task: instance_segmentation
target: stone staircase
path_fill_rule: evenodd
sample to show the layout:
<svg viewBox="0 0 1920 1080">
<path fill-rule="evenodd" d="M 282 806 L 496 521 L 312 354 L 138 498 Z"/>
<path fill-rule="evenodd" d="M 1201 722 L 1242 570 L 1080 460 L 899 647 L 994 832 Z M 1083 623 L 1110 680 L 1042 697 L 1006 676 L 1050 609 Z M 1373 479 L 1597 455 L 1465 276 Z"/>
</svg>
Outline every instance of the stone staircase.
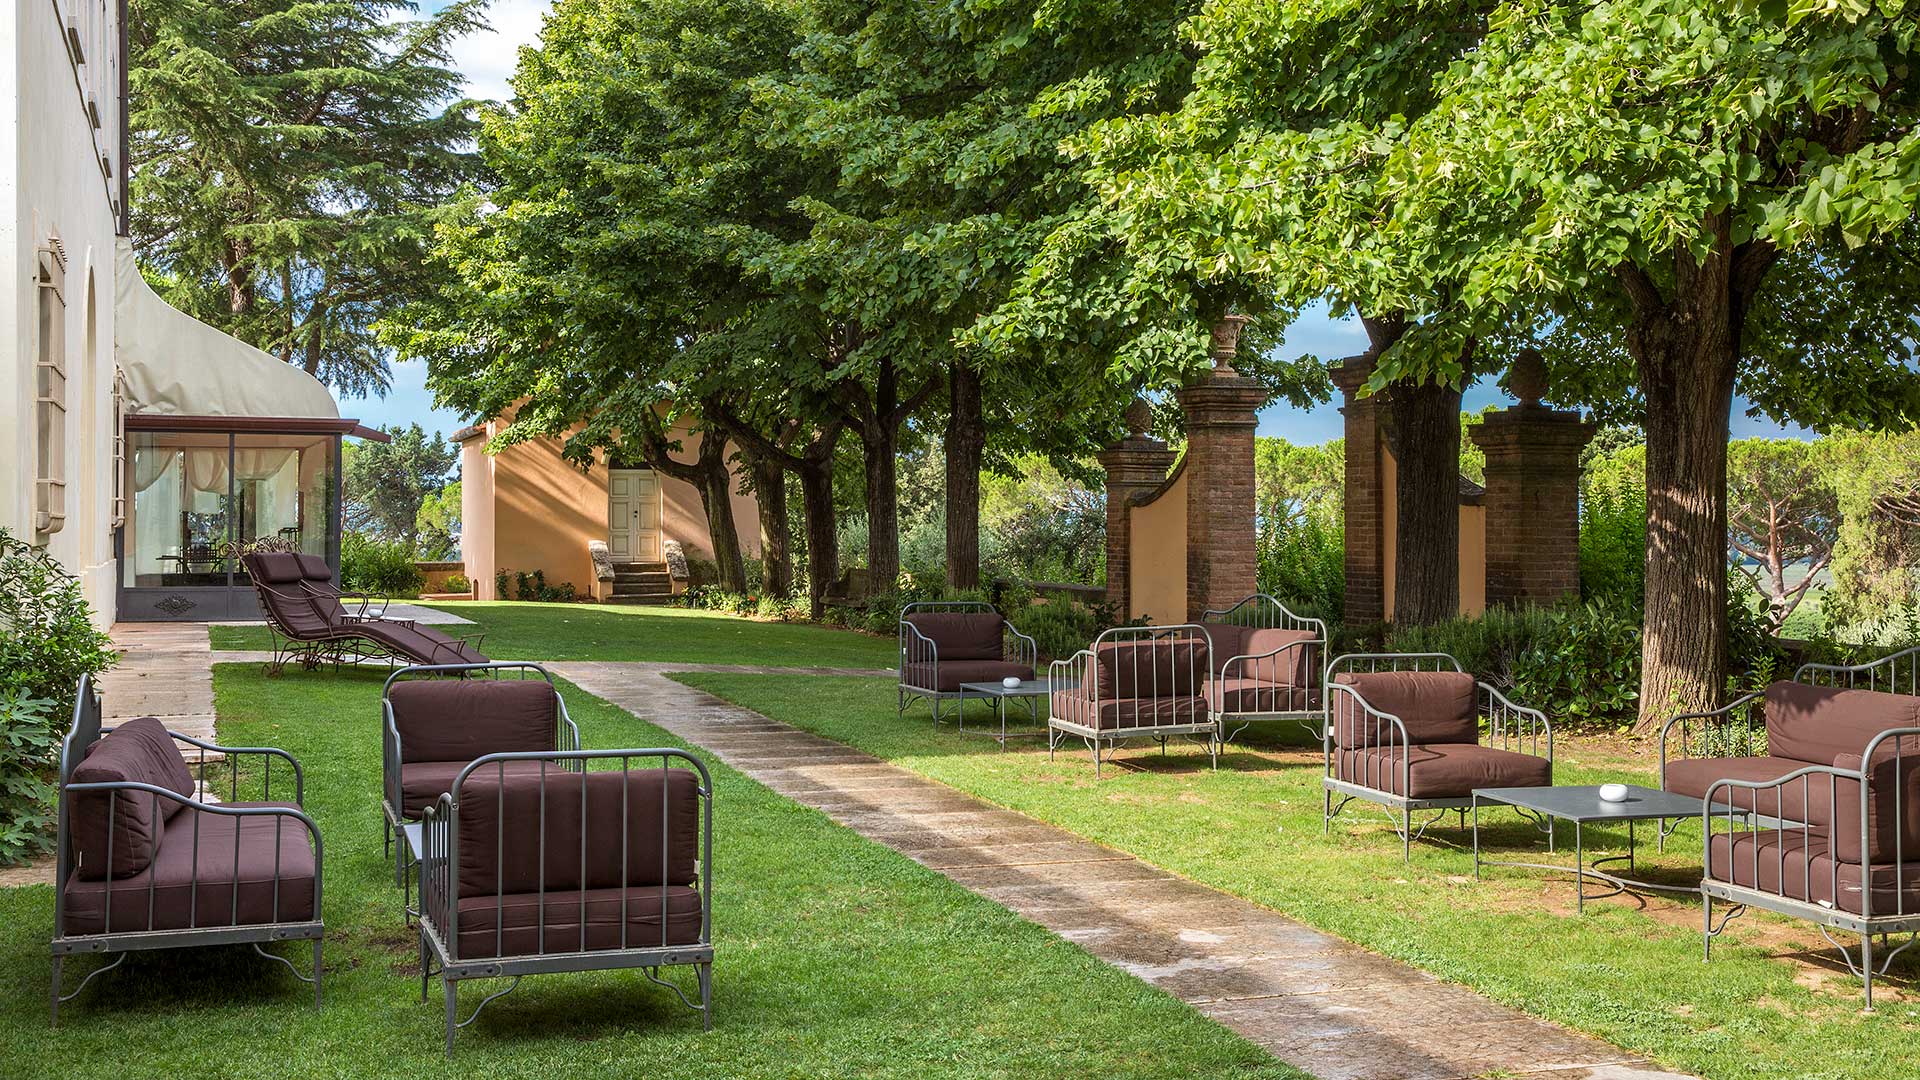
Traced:
<svg viewBox="0 0 1920 1080">
<path fill-rule="evenodd" d="M 673 596 L 671 580 L 666 562 L 642 563 L 614 563 L 615 575 L 610 603 L 623 604 L 663 604 L 671 602 Z"/>
</svg>

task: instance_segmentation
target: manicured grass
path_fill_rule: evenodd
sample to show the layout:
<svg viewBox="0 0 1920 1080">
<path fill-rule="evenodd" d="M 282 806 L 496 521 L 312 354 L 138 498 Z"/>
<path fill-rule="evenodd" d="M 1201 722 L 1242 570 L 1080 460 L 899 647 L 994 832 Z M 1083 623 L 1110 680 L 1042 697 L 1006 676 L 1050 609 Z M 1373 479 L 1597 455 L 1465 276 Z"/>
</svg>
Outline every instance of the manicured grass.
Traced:
<svg viewBox="0 0 1920 1080">
<path fill-rule="evenodd" d="M 215 668 L 220 736 L 233 743 L 281 745 L 306 766 L 307 802 L 326 839 L 327 1003 L 315 1014 L 308 989 L 245 947 L 138 954 L 63 1009 L 62 1026 L 50 1032 L 45 1015 L 52 892 L 43 886 L 0 891 L 0 1038 L 7 1045 L 0 1074 L 9 1077 L 265 1077 L 525 1076 L 1014 1078 L 1230 1076 L 1290 1080 L 1301 1075 L 1181 1004 L 1001 908 L 723 767 L 712 765 L 716 785 L 715 924 L 715 1029 L 702 1033 L 697 1016 L 634 972 L 533 976 L 460 1033 L 453 1065 L 442 1060 L 440 992 L 419 1004 L 414 939 L 401 923 L 400 898 L 382 853 L 377 809 L 379 672 L 259 674 L 254 665 Z M 590 747 L 674 745 L 663 732 L 569 686 L 568 704 Z M 462 996 L 463 1011 L 481 998 L 479 983 Z M 84 959 L 68 965 L 71 980 L 91 967 Z M 305 945 L 285 951 L 305 969 Z"/>
<path fill-rule="evenodd" d="M 867 678 L 782 679 L 703 673 L 677 677 L 764 714 L 855 746 L 944 783 L 1139 856 L 1153 864 L 1260 903 L 1523 1009 L 1709 1078 L 1912 1078 L 1916 1073 L 1915 958 L 1904 956 L 1876 991 L 1877 1013 L 1862 1015 L 1860 982 L 1826 962 L 1825 943 L 1807 926 L 1753 913 L 1734 921 L 1702 964 L 1699 904 L 1657 899 L 1644 910 L 1627 899 L 1588 904 L 1585 917 L 1574 915 L 1572 884 L 1530 870 L 1491 870 L 1476 884 L 1467 835 L 1448 819 L 1415 845 L 1411 865 L 1402 863 L 1400 841 L 1371 804 L 1352 803 L 1323 837 L 1320 753 L 1257 738 L 1251 751 L 1236 744 L 1212 773 L 1199 747 L 1174 745 L 1164 759 L 1146 745 L 1120 754 L 1134 768 L 1109 768 L 1097 784 L 1084 747 L 1064 748 L 1051 764 L 1039 743 L 996 744 L 931 724 L 924 707 L 899 720 L 892 681 Z M 1601 745 L 1563 739 L 1555 766 L 1558 783 L 1652 782 L 1652 766 Z M 1509 811 L 1482 811 L 1508 824 L 1482 835 L 1493 857 L 1568 863 L 1572 837 L 1563 831 L 1561 852 L 1549 857 L 1541 837 Z M 1643 827 L 1641 874 L 1682 884 L 1699 877 L 1699 825 L 1687 824 L 1657 857 Z M 1623 850 L 1624 832 L 1589 829 L 1587 851 Z"/>
<path fill-rule="evenodd" d="M 792 667 L 889 667 L 897 661 L 897 646 L 893 639 L 804 623 L 772 623 L 683 608 L 519 602 L 448 602 L 429 605 L 474 620 L 476 627 L 444 627 L 461 635 L 484 630 L 481 650 L 494 659 L 641 661 L 707 663 L 740 663 Z M 218 650 L 263 650 L 271 647 L 265 626 L 210 627 L 212 646 Z"/>
</svg>

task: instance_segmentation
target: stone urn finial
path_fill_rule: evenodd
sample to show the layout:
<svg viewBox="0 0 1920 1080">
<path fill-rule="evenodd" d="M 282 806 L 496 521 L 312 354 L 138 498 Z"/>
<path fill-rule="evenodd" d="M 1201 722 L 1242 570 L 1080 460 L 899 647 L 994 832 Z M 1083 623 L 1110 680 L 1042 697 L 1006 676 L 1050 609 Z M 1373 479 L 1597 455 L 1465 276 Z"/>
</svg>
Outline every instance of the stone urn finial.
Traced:
<svg viewBox="0 0 1920 1080">
<path fill-rule="evenodd" d="M 1515 356 L 1509 371 L 1509 389 L 1524 407 L 1538 408 L 1546 389 L 1546 369 L 1544 359 L 1536 349 L 1523 348 Z"/>
<path fill-rule="evenodd" d="M 1137 439 L 1147 438 L 1151 433 L 1153 421 L 1152 409 L 1145 400 L 1136 397 L 1124 411 L 1123 416 L 1131 437 Z"/>
<path fill-rule="evenodd" d="M 1215 324 L 1211 332 L 1211 353 L 1216 373 L 1230 375 L 1236 374 L 1232 366 L 1232 360 L 1237 353 L 1240 335 L 1245 325 L 1251 321 L 1250 317 L 1235 313 L 1227 313 Z"/>
</svg>

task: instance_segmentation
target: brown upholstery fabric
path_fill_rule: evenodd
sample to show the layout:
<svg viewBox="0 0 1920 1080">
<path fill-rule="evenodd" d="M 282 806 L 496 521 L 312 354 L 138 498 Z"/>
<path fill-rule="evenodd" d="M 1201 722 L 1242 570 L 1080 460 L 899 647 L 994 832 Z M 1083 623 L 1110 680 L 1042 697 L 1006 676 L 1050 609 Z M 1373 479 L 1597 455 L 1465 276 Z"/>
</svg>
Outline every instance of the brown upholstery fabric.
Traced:
<svg viewBox="0 0 1920 1080">
<path fill-rule="evenodd" d="M 305 824 L 296 819 L 277 815 L 237 817 L 194 808 L 175 816 L 151 865 L 137 875 L 108 882 L 70 878 L 66 888 L 64 913 L 65 933 L 74 934 L 246 925 L 314 919 L 313 899 L 315 861 Z M 231 803 L 232 808 L 285 804 Z"/>
<path fill-rule="evenodd" d="M 1052 692 L 1052 715 L 1062 720 L 1102 730 L 1125 728 L 1195 724 L 1207 722 L 1210 714 L 1207 698 L 1195 695 L 1173 697 L 1109 699 L 1096 702 L 1083 692 L 1064 690 Z"/>
<path fill-rule="evenodd" d="M 1868 784 L 1872 793 L 1869 805 L 1868 840 L 1864 853 L 1860 839 L 1859 783 L 1843 778 L 1815 773 L 1769 789 L 1721 788 L 1715 803 L 1769 817 L 1819 826 L 1831 836 L 1831 853 L 1842 862 L 1889 862 L 1901 857 L 1920 858 L 1920 737 L 1902 739 L 1897 767 L 1902 790 L 1896 795 L 1896 759 L 1892 743 L 1883 746 Z M 1786 758 L 1764 757 L 1687 759 L 1667 763 L 1666 789 L 1704 799 L 1711 784 L 1722 779 L 1768 782 L 1807 767 L 1806 762 Z M 1832 764 L 1839 769 L 1859 770 L 1861 755 L 1842 755 Z"/>
<path fill-rule="evenodd" d="M 1264 628 L 1249 632 L 1242 651 L 1245 655 L 1262 659 L 1244 661 L 1238 670 L 1229 674 L 1253 677 L 1305 687 L 1316 687 L 1320 678 L 1319 663 L 1321 659 L 1309 645 L 1320 640 L 1311 630 Z"/>
<path fill-rule="evenodd" d="M 543 785 L 538 778 L 507 774 L 504 778 L 484 767 L 471 775 L 458 796 L 458 864 L 460 898 L 555 890 L 615 888 L 624 885 L 692 885 L 699 840 L 698 778 L 691 770 L 651 768 L 640 758 L 632 770 L 561 774 L 550 769 Z M 623 882 L 621 836 L 626 838 Z M 544 837 L 544 869 L 540 848 Z"/>
<path fill-rule="evenodd" d="M 1211 680 L 1206 693 L 1218 711 L 1230 713 L 1255 713 L 1305 711 L 1318 707 L 1317 695 L 1307 687 L 1257 678 L 1241 678 L 1230 677 Z"/>
<path fill-rule="evenodd" d="M 957 692 L 963 682 L 998 682 L 1005 677 L 1011 675 L 1027 680 L 1034 678 L 1034 669 L 1028 665 L 998 660 L 971 660 L 949 661 L 943 658 L 937 665 L 929 662 L 909 663 L 901 667 L 901 681 L 909 687 L 944 692 Z"/>
<path fill-rule="evenodd" d="M 1874 736 L 1888 729 L 1920 726 L 1920 698 L 1862 690 L 1843 690 L 1783 681 L 1768 686 L 1765 698 L 1765 716 L 1769 754 L 1814 764 L 1829 765 L 1841 754 L 1861 755 Z"/>
<path fill-rule="evenodd" d="M 1353 686 L 1375 711 L 1399 717 L 1406 731 L 1407 740 L 1414 744 L 1440 743 L 1467 744 L 1477 742 L 1479 735 L 1475 704 L 1476 683 L 1472 674 L 1453 672 L 1341 672 L 1333 681 Z M 1341 747 L 1396 744 L 1400 735 L 1390 722 L 1378 721 L 1357 706 L 1350 696 L 1343 693 L 1333 695 L 1335 739 Z"/>
<path fill-rule="evenodd" d="M 1842 861 L 1856 863 L 1866 860 L 1890 863 L 1898 859 L 1920 860 L 1920 737 L 1906 736 L 1884 742 L 1876 751 L 1872 767 L 1866 770 L 1869 795 L 1865 858 L 1858 836 L 1861 811 L 1857 784 L 1842 780 L 1835 785 L 1836 808 L 1833 854 Z M 1832 764 L 1841 769 L 1860 770 L 1864 759 L 1860 754 L 1839 755 Z"/>
<path fill-rule="evenodd" d="M 120 791 L 112 792 L 73 792 L 70 798 L 70 832 L 77 875 L 94 881 L 109 876 L 108 861 L 111 838 L 111 877 L 126 877 L 148 868 L 162 842 L 165 822 L 185 809 L 185 804 L 148 791 Z M 148 716 L 124 722 L 89 747 L 82 761 L 73 768 L 70 783 L 140 782 L 155 785 L 191 799 L 195 789 L 194 778 L 162 722 Z"/>
<path fill-rule="evenodd" d="M 1400 766 L 1403 757 L 1399 748 L 1383 746 L 1335 751 L 1336 778 L 1414 799 L 1467 798 L 1475 788 L 1547 786 L 1551 784 L 1551 762 L 1542 757 L 1470 744 L 1425 744 L 1407 748 L 1404 757 L 1408 773 L 1404 792 Z"/>
<path fill-rule="evenodd" d="M 401 815 L 410 819 L 419 819 L 426 807 L 434 804 L 442 794 L 449 793 L 458 775 L 473 759 L 455 761 L 403 762 L 400 773 L 402 802 Z M 503 768 L 506 774 L 538 777 L 541 767 L 539 762 L 514 761 L 485 766 L 490 775 L 498 776 Z M 546 767 L 548 774 L 559 772 L 559 766 L 550 762 Z"/>
<path fill-rule="evenodd" d="M 269 619 L 281 632 L 296 640 L 317 640 L 328 636 L 338 620 L 319 610 L 304 584 L 303 572 L 298 555 L 280 552 L 255 552 L 242 555 L 242 563 L 255 582 L 261 585 L 260 596 Z"/>
<path fill-rule="evenodd" d="M 254 552 L 243 555 L 242 560 L 250 576 L 259 581 L 273 585 L 290 585 L 303 580 L 303 570 L 296 554 L 282 552 Z"/>
<path fill-rule="evenodd" d="M 468 762 L 488 753 L 552 751 L 557 745 L 559 719 L 556 692 L 544 679 L 441 679 L 397 680 L 387 693 L 399 735 L 403 762 Z"/>
<path fill-rule="evenodd" d="M 1236 624 L 1215 622 L 1204 622 L 1199 624 L 1207 633 L 1210 644 L 1211 661 L 1210 672 L 1216 676 L 1223 673 L 1225 664 L 1230 658 L 1244 654 L 1247 650 L 1243 647 L 1252 628 Z"/>
<path fill-rule="evenodd" d="M 331 585 L 333 578 L 332 569 L 323 557 L 311 554 L 299 553 L 293 556 L 299 567 L 302 576 L 305 580 L 319 584 Z"/>
<path fill-rule="evenodd" d="M 1862 865 L 1833 859 L 1827 849 L 1828 838 L 1819 830 L 1786 829 L 1714 834 L 1707 846 L 1706 877 L 1773 894 L 1830 906 L 1855 914 L 1869 914 Z M 1871 876 L 1871 915 L 1920 912 L 1920 860 L 1900 864 L 1874 865 Z"/>
<path fill-rule="evenodd" d="M 1004 618 L 996 612 L 973 612 L 916 613 L 905 619 L 937 647 L 937 659 L 943 663 L 952 660 L 1001 660 L 1004 655 Z"/>
<path fill-rule="evenodd" d="M 553 891 L 539 893 L 467 897 L 458 903 L 458 956 L 466 959 L 695 944 L 700 940 L 701 908 L 699 893 L 692 886 L 630 887 L 624 891 L 626 934 L 622 943 L 622 890 L 617 888 Z M 660 913 L 665 906 L 664 934 Z M 541 927 L 544 906 L 544 933 Z"/>
<path fill-rule="evenodd" d="M 368 621 L 353 624 L 352 631 L 370 639 L 418 663 L 429 664 L 485 663 L 489 659 L 471 647 L 429 627 L 395 622 Z"/>
<path fill-rule="evenodd" d="M 1207 642 L 1197 637 L 1178 637 L 1155 640 L 1110 641 L 1098 646 L 1087 668 L 1083 689 L 1088 695 L 1103 700 L 1134 698 L 1198 696 L 1203 692 L 1205 681 L 1212 671 Z"/>
<path fill-rule="evenodd" d="M 1771 756 L 1683 759 L 1666 762 L 1664 789 L 1676 793 L 1704 799 L 1711 784 L 1722 779 L 1762 782 L 1772 780 L 1806 767 L 1808 762 Z M 1755 793 L 1740 789 L 1724 789 L 1721 796 L 1722 804 L 1750 810 L 1755 802 Z M 1761 813 L 1776 814 L 1775 797 L 1766 791 L 1757 794 L 1764 805 Z M 1798 814 L 1801 804 L 1792 792 L 1788 794 L 1793 811 L 1786 816 L 1802 821 Z"/>
</svg>

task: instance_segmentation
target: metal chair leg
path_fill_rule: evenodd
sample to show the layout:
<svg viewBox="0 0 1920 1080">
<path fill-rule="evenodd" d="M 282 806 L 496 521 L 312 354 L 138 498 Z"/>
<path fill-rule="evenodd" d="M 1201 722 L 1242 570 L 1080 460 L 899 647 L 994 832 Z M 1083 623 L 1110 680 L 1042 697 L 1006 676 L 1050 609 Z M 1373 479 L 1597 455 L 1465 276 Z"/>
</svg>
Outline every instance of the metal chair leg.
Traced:
<svg viewBox="0 0 1920 1080">
<path fill-rule="evenodd" d="M 445 1012 L 446 1054 L 449 1058 L 452 1053 L 455 1034 L 457 1027 L 457 980 L 443 976 L 442 981 Z"/>
<path fill-rule="evenodd" d="M 313 943 L 313 958 L 314 1007 L 318 1012 L 322 1006 L 323 959 L 322 955 L 323 939 L 316 938 Z"/>
<path fill-rule="evenodd" d="M 1867 932 L 1861 932 L 1861 968 L 1865 998 L 1864 1009 L 1869 1012 L 1873 1011 L 1873 950 L 1872 935 Z"/>
<path fill-rule="evenodd" d="M 704 1030 L 711 1031 L 713 1026 L 713 1018 L 711 998 L 711 963 L 699 964 L 697 969 L 701 998 Z"/>
<path fill-rule="evenodd" d="M 52 958 L 52 985 L 50 1027 L 57 1027 L 62 981 L 63 957 L 56 953 Z"/>
</svg>

